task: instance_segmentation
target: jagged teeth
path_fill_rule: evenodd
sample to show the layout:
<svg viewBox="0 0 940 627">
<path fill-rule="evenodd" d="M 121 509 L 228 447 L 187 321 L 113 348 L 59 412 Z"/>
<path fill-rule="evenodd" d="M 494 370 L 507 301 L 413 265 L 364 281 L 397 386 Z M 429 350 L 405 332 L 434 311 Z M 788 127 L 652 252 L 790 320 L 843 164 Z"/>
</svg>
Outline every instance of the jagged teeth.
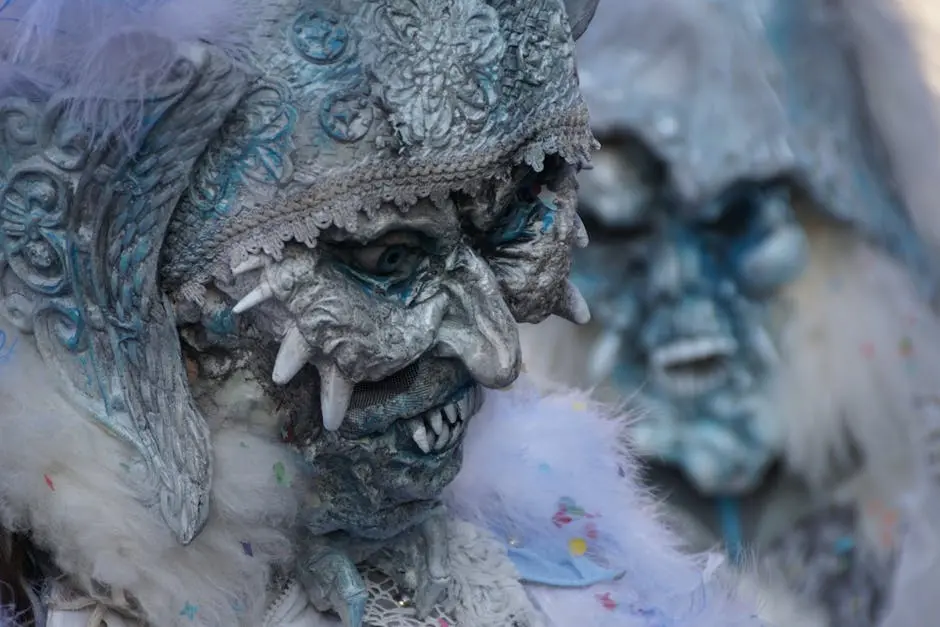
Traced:
<svg viewBox="0 0 940 627">
<path fill-rule="evenodd" d="M 445 424 L 442 431 L 439 435 L 433 449 L 437 451 L 442 450 L 449 444 L 451 437 L 451 432 L 450 428 Z"/>
<path fill-rule="evenodd" d="M 701 338 L 676 342 L 657 349 L 652 353 L 652 361 L 654 366 L 660 368 L 666 368 L 679 365 L 697 360 L 715 357 L 725 357 L 734 353 L 738 347 L 733 340 L 724 338 Z"/>
<path fill-rule="evenodd" d="M 408 432 L 423 453 L 441 452 L 457 442 L 464 430 L 466 419 L 474 413 L 480 405 L 481 393 L 478 388 L 474 387 L 456 401 L 442 408 L 431 410 L 411 419 L 407 423 Z"/>
<path fill-rule="evenodd" d="M 429 417 L 429 422 L 432 429 L 435 434 L 440 435 L 444 426 L 441 412 L 435 411 L 431 411 Z"/>
<path fill-rule="evenodd" d="M 458 440 L 461 433 L 462 433 L 462 429 L 459 429 L 455 426 L 452 431 L 451 436 L 449 440 L 446 444 L 446 446 L 453 444 Z"/>
<path fill-rule="evenodd" d="M 731 372 L 721 359 L 732 356 L 737 349 L 736 341 L 726 338 L 702 338 L 677 342 L 657 349 L 651 356 L 651 363 L 658 381 L 679 396 L 696 396 L 710 391 L 726 383 L 731 377 Z M 700 366 L 694 362 L 715 358 L 714 364 L 704 364 Z"/>
<path fill-rule="evenodd" d="M 312 356 L 313 351 L 296 326 L 291 326 L 287 331 L 281 343 L 272 374 L 272 380 L 279 385 L 283 385 L 287 383 L 299 372 Z"/>
<path fill-rule="evenodd" d="M 424 454 L 430 453 L 431 447 L 426 428 L 422 421 L 413 421 L 412 430 L 412 438 Z"/>
</svg>

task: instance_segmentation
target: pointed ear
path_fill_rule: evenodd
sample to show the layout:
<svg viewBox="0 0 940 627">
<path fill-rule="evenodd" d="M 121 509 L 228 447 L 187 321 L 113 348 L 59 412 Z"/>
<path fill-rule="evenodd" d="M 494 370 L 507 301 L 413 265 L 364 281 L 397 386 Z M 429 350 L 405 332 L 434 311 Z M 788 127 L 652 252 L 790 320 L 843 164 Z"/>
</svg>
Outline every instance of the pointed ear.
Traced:
<svg viewBox="0 0 940 627">
<path fill-rule="evenodd" d="M 565 0 L 565 5 L 573 37 L 576 40 L 580 38 L 587 28 L 594 16 L 595 12 L 600 0 Z M 623 0 L 607 0 L 610 1 L 625 1 Z"/>
</svg>

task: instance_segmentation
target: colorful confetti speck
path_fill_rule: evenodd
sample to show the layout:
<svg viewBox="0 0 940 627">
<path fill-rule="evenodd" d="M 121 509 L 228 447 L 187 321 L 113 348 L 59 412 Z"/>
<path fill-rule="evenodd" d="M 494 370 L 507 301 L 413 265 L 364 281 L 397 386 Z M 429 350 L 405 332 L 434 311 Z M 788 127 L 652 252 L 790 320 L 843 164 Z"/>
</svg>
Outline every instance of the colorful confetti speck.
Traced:
<svg viewBox="0 0 940 627">
<path fill-rule="evenodd" d="M 540 463 L 538 467 L 539 472 L 543 474 L 550 474 L 551 472 L 551 467 L 549 464 L 545 463 Z"/>
<path fill-rule="evenodd" d="M 836 540 L 834 544 L 834 549 L 837 554 L 842 555 L 850 553 L 855 547 L 855 540 L 850 536 L 843 536 Z"/>
<path fill-rule="evenodd" d="M 286 468 L 283 462 L 278 461 L 274 464 L 273 468 L 276 480 L 279 485 L 286 485 L 287 481 L 287 473 Z"/>
<path fill-rule="evenodd" d="M 581 538 L 575 538 L 569 541 L 569 550 L 572 555 L 579 557 L 584 555 L 587 551 L 587 544 L 585 540 Z"/>
<path fill-rule="evenodd" d="M 197 612 L 197 607 L 187 602 L 181 611 L 179 616 L 186 616 L 190 621 L 194 620 L 195 616 Z"/>
<path fill-rule="evenodd" d="M 251 544 L 248 542 L 241 542 L 244 554 L 250 557 L 253 557 L 253 550 Z"/>
<path fill-rule="evenodd" d="M 587 538 L 593 540 L 597 539 L 598 535 L 598 531 L 596 525 L 592 522 L 588 522 L 586 526 L 586 534 Z"/>
<path fill-rule="evenodd" d="M 55 492 L 56 489 L 52 480 L 48 474 L 44 474 L 43 476 L 46 484 L 49 488 L 51 491 Z"/>
<path fill-rule="evenodd" d="M 439 627 L 451 627 L 450 622 L 443 618 L 438 618 L 438 623 Z"/>
<path fill-rule="evenodd" d="M 595 597 L 601 604 L 606 610 L 611 611 L 615 610 L 618 605 L 616 601 L 611 597 L 611 593 L 607 592 L 602 594 L 596 594 Z"/>
<path fill-rule="evenodd" d="M 908 358 L 912 356 L 914 351 L 913 342 L 909 337 L 906 337 L 901 340 L 899 348 L 900 353 L 903 357 Z"/>
<path fill-rule="evenodd" d="M 583 412 L 587 410 L 587 404 L 582 401 L 576 401 L 572 403 L 572 410 L 579 412 Z"/>
<path fill-rule="evenodd" d="M 864 357 L 870 359 L 874 357 L 875 353 L 875 349 L 874 345 L 870 342 L 866 342 L 861 345 L 861 351 Z"/>
</svg>

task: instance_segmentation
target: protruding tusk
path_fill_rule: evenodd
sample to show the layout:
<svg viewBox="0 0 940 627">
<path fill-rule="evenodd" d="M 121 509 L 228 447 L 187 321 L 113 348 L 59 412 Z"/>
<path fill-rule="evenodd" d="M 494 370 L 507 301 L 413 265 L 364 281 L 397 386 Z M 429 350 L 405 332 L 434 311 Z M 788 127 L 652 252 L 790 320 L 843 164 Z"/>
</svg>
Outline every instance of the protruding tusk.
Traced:
<svg viewBox="0 0 940 627">
<path fill-rule="evenodd" d="M 590 321 L 591 317 L 587 303 L 575 285 L 570 280 L 566 282 L 566 292 L 558 308 L 554 313 L 559 316 L 576 324 L 585 324 Z"/>
<path fill-rule="evenodd" d="M 354 383 L 345 378 L 335 365 L 319 366 L 321 381 L 320 393 L 321 399 L 321 410 L 324 428 L 329 431 L 336 431 L 341 425 L 346 414 L 354 388 Z"/>
<path fill-rule="evenodd" d="M 272 380 L 279 385 L 283 385 L 287 383 L 300 371 L 310 358 L 313 352 L 309 344 L 303 337 L 297 327 L 292 325 L 288 330 L 281 343 L 272 374 Z"/>
<path fill-rule="evenodd" d="M 575 246 L 579 248 L 585 248 L 589 245 L 590 239 L 586 228 L 580 216 L 575 215 Z"/>
<path fill-rule="evenodd" d="M 260 256 L 253 256 L 235 267 L 231 270 L 235 276 L 239 276 L 254 270 L 260 269 L 266 266 L 264 257 Z"/>
<path fill-rule="evenodd" d="M 274 296 L 274 291 L 267 282 L 263 282 L 238 302 L 233 308 L 233 313 L 240 314 L 268 300 Z"/>
</svg>

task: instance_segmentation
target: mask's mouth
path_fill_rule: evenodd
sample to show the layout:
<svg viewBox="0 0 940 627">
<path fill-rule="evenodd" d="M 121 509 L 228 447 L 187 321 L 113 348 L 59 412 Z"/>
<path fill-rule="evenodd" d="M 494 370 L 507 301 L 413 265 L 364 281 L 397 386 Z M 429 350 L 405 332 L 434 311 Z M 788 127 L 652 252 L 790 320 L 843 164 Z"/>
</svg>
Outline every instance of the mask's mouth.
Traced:
<svg viewBox="0 0 940 627">
<path fill-rule="evenodd" d="M 724 337 L 706 337 L 675 341 L 655 349 L 650 356 L 651 372 L 655 382 L 672 394 L 687 397 L 702 395 L 713 391 L 726 384 L 731 374 L 731 357 L 737 352 L 737 344 L 733 339 Z"/>
<path fill-rule="evenodd" d="M 459 389 L 443 404 L 426 411 L 412 418 L 398 421 L 397 426 L 400 438 L 408 442 L 408 448 L 424 454 L 437 454 L 449 451 L 459 443 L 470 418 L 479 411 L 483 403 L 483 392 L 479 385 L 473 384 Z"/>
</svg>

